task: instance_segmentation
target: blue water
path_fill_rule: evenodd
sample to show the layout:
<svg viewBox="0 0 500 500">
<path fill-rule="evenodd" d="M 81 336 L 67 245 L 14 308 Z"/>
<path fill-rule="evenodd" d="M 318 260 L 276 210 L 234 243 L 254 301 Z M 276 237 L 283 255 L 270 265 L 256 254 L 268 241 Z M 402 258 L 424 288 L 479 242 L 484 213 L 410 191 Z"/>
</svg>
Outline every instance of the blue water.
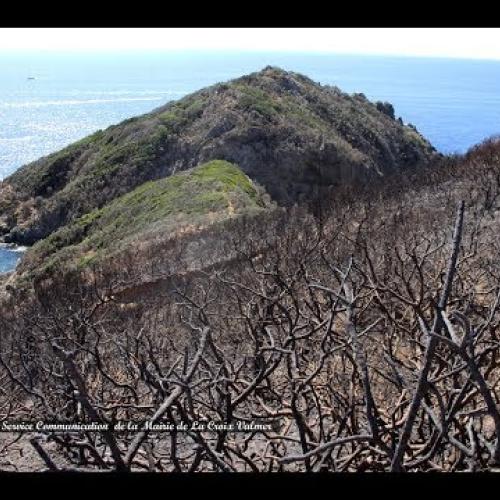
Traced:
<svg viewBox="0 0 500 500">
<path fill-rule="evenodd" d="M 6 248 L 0 246 L 0 274 L 6 272 L 10 271 L 15 268 L 18 262 L 22 256 L 22 251 L 17 250 L 13 250 Z"/>
<path fill-rule="evenodd" d="M 93 132 L 132 116 L 147 112 L 165 103 L 205 86 L 273 65 L 303 73 L 320 83 L 336 85 L 346 92 L 363 92 L 371 100 L 389 100 L 395 107 L 396 115 L 413 124 L 442 152 L 464 152 L 471 146 L 489 136 L 500 133 L 500 62 L 439 59 L 311 54 L 233 53 L 176 53 L 82 54 L 78 55 L 19 53 L 15 54 L 0 54 L 0 180 L 22 165 L 58 149 Z M 0 248 L 0 270 L 13 264 L 12 253 Z"/>
</svg>

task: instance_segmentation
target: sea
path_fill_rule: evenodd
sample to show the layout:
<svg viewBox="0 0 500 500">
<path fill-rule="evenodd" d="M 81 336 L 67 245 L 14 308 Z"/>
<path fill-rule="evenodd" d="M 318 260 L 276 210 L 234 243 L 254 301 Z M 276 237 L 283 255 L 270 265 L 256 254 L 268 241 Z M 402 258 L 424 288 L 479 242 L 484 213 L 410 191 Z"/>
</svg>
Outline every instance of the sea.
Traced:
<svg viewBox="0 0 500 500">
<path fill-rule="evenodd" d="M 322 84 L 335 85 L 347 93 L 362 92 L 371 100 L 389 101 L 394 105 L 396 116 L 413 125 L 442 153 L 462 153 L 486 138 L 500 133 L 500 61 L 326 54 L 322 53 L 184 52 L 55 53 L 41 52 L 0 52 L 0 181 L 22 165 L 55 151 L 94 132 L 133 116 L 142 114 L 203 87 L 259 70 L 269 65 L 302 73 Z M 12 270 L 22 255 L 22 250 L 0 246 L 0 273 Z"/>
</svg>

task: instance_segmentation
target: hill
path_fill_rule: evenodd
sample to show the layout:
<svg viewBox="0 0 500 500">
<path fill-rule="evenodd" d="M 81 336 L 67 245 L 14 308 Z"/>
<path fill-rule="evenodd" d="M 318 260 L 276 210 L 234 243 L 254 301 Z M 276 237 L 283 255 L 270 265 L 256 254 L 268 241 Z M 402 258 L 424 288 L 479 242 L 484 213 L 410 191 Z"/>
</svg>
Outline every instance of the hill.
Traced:
<svg viewBox="0 0 500 500">
<path fill-rule="evenodd" d="M 158 180 L 214 159 L 226 160 L 237 165 L 251 178 L 263 186 L 274 200 L 284 205 L 307 199 L 318 185 L 338 185 L 383 176 L 392 172 L 426 163 L 437 155 L 431 145 L 412 127 L 395 118 L 392 106 L 387 103 L 372 103 L 362 94 L 347 95 L 335 87 L 321 85 L 300 74 L 269 67 L 259 72 L 201 90 L 146 114 L 100 131 L 62 150 L 23 167 L 2 182 L 0 189 L 0 237 L 3 241 L 31 245 L 82 216 L 102 207 L 146 182 Z"/>
<path fill-rule="evenodd" d="M 243 214 L 256 214 L 271 207 L 268 198 L 238 167 L 226 161 L 215 160 L 159 180 L 146 182 L 132 191 L 115 199 L 103 207 L 90 212 L 61 228 L 36 244 L 29 251 L 18 270 L 19 273 L 37 270 L 38 274 L 48 272 L 57 265 L 59 269 L 72 265 L 82 269 L 91 263 L 97 263 L 110 258 L 129 246 L 144 247 L 152 240 L 169 240 L 189 233 L 198 232 L 203 228 Z"/>
</svg>

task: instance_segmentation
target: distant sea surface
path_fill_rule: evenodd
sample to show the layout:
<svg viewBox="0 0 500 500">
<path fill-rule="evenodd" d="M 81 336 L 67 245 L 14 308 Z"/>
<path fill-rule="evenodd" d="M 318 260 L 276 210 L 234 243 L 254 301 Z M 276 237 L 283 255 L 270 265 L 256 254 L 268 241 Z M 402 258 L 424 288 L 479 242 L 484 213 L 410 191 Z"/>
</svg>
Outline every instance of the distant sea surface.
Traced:
<svg viewBox="0 0 500 500">
<path fill-rule="evenodd" d="M 89 134 L 130 117 L 148 112 L 170 100 L 177 99 L 200 88 L 259 70 L 268 65 L 302 73 L 323 84 L 336 85 L 347 93 L 362 92 L 370 99 L 389 101 L 406 123 L 411 123 L 443 153 L 462 152 L 489 136 L 500 133 L 500 62 L 490 61 L 312 54 L 256 53 L 136 53 L 90 54 L 0 53 L 0 181 L 22 165 L 55 151 Z M 20 253 L 0 248 L 0 272 L 13 267 Z"/>
</svg>

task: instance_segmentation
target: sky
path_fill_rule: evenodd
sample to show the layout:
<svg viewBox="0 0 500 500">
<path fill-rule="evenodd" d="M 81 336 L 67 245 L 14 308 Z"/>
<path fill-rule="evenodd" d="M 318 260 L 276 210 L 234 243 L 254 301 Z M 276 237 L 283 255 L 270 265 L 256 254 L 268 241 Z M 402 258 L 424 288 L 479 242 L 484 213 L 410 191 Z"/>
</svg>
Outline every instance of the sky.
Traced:
<svg viewBox="0 0 500 500">
<path fill-rule="evenodd" d="M 254 51 L 327 52 L 334 53 L 463 58 L 500 60 L 500 28 L 0 28 L 0 52 L 23 51 L 116 51 L 142 50 L 177 51 L 209 50 L 214 51 Z"/>
</svg>

